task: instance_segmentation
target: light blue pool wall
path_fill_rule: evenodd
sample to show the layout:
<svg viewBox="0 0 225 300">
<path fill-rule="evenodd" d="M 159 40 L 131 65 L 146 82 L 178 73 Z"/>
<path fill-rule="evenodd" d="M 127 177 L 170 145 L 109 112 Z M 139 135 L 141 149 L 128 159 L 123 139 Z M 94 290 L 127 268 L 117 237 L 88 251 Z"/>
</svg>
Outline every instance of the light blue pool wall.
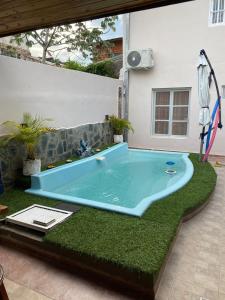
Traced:
<svg viewBox="0 0 225 300">
<path fill-rule="evenodd" d="M 147 155 L 150 153 L 154 155 L 157 160 L 157 156 L 164 157 L 168 160 L 182 160 L 185 166 L 185 173 L 179 180 L 172 185 L 155 194 L 145 198 L 134 208 L 129 208 L 87 199 L 79 198 L 67 195 L 60 195 L 51 191 L 60 186 L 67 183 L 70 180 L 74 180 L 88 172 L 94 171 L 102 162 L 96 160 L 97 157 L 104 156 L 108 160 L 112 161 L 122 154 L 126 153 L 128 150 L 128 145 L 124 142 L 103 151 L 89 158 L 84 159 L 53 169 L 45 171 L 31 177 L 32 184 L 30 189 L 26 190 L 26 192 L 37 195 L 74 203 L 90 206 L 98 208 L 131 215 L 140 217 L 153 202 L 161 199 L 173 193 L 185 185 L 192 177 L 194 170 L 192 163 L 188 157 L 189 153 L 171 152 L 157 151 L 134 149 L 129 149 L 129 151 L 137 151 Z"/>
<path fill-rule="evenodd" d="M 36 175 L 31 176 L 31 183 L 32 189 L 53 190 L 60 185 L 64 185 L 70 180 L 75 180 L 79 177 L 87 173 L 94 171 L 102 162 L 95 159 L 103 156 L 108 160 L 113 161 L 113 159 L 124 153 L 128 152 L 128 144 L 124 143 L 115 146 L 109 149 L 103 151 L 88 158 L 77 161 L 64 165 L 60 166 L 56 168 L 44 171 Z"/>
</svg>

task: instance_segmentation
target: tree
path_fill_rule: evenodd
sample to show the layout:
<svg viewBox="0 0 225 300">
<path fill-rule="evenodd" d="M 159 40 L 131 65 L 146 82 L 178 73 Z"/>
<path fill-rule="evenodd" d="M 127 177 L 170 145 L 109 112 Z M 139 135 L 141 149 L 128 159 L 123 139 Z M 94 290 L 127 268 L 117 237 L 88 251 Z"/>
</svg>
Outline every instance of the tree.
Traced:
<svg viewBox="0 0 225 300">
<path fill-rule="evenodd" d="M 110 31 L 111 30 L 115 31 L 115 21 L 119 18 L 116 16 L 112 16 L 100 20 L 98 26 L 85 22 L 81 22 L 74 24 L 64 25 L 38 30 L 31 31 L 13 36 L 11 42 L 15 41 L 19 45 L 25 41 L 26 44 L 29 48 L 37 44 L 42 47 L 42 62 L 45 63 L 47 54 L 51 56 L 55 53 L 65 49 L 69 52 L 78 50 L 86 59 L 90 54 L 91 58 L 95 55 L 99 45 L 108 49 L 110 48 L 110 44 L 106 41 L 102 40 L 102 35 Z"/>
</svg>

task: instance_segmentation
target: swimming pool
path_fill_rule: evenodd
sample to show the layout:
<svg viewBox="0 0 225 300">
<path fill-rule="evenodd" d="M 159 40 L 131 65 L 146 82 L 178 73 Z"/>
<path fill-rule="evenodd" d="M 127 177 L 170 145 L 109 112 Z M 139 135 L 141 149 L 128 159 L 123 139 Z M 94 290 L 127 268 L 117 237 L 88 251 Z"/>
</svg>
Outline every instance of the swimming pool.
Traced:
<svg viewBox="0 0 225 300">
<path fill-rule="evenodd" d="M 193 166 L 188 157 L 188 153 L 184 153 L 144 150 L 128 149 L 126 142 L 112 147 L 96 155 L 54 169 L 48 170 L 32 176 L 32 183 L 30 188 L 26 192 L 51 198 L 79 204 L 136 216 L 141 216 L 152 202 L 163 198 L 179 189 L 187 183 L 191 178 L 193 174 Z"/>
</svg>

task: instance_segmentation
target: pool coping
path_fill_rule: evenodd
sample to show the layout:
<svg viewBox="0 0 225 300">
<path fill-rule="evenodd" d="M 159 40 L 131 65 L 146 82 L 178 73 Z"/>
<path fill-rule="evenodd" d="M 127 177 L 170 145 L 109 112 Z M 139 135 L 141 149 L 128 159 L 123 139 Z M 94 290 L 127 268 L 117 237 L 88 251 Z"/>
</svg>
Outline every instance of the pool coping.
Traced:
<svg viewBox="0 0 225 300">
<path fill-rule="evenodd" d="M 154 150 L 140 149 L 128 148 L 128 143 L 121 143 L 103 151 L 92 156 L 72 163 L 60 166 L 56 168 L 44 171 L 39 174 L 31 176 L 31 180 L 33 187 L 29 188 L 25 192 L 39 196 L 43 196 L 49 198 L 87 206 L 110 211 L 129 215 L 137 217 L 141 217 L 145 212 L 150 205 L 155 201 L 161 200 L 185 186 L 191 179 L 194 172 L 194 168 L 192 163 L 189 157 L 189 153 L 169 151 L 160 151 Z M 63 194 L 58 194 L 53 192 L 49 192 L 37 187 L 36 182 L 37 180 L 40 186 L 41 178 L 49 174 L 53 174 L 60 171 L 60 169 L 63 170 L 70 168 L 77 165 L 85 164 L 86 162 L 96 160 L 97 157 L 102 156 L 109 154 L 117 149 L 122 149 L 124 148 L 129 151 L 136 152 L 157 153 L 171 155 L 180 155 L 183 160 L 185 164 L 187 169 L 185 173 L 176 183 L 170 186 L 159 192 L 147 197 L 143 198 L 139 204 L 133 208 L 129 208 L 121 206 L 105 203 L 99 202 L 95 200 L 80 198 Z"/>
</svg>

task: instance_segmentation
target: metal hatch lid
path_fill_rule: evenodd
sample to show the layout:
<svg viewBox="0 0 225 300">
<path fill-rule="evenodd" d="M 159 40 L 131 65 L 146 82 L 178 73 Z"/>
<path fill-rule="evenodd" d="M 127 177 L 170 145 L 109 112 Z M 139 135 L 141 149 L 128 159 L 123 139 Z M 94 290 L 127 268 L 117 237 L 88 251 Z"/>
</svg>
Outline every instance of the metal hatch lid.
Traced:
<svg viewBox="0 0 225 300">
<path fill-rule="evenodd" d="M 42 232 L 46 232 L 48 231 L 57 225 L 61 223 L 70 217 L 73 213 L 68 211 L 59 209 L 52 207 L 44 206 L 36 204 L 35 204 L 6 217 L 6 222 L 11 223 Z"/>
</svg>

